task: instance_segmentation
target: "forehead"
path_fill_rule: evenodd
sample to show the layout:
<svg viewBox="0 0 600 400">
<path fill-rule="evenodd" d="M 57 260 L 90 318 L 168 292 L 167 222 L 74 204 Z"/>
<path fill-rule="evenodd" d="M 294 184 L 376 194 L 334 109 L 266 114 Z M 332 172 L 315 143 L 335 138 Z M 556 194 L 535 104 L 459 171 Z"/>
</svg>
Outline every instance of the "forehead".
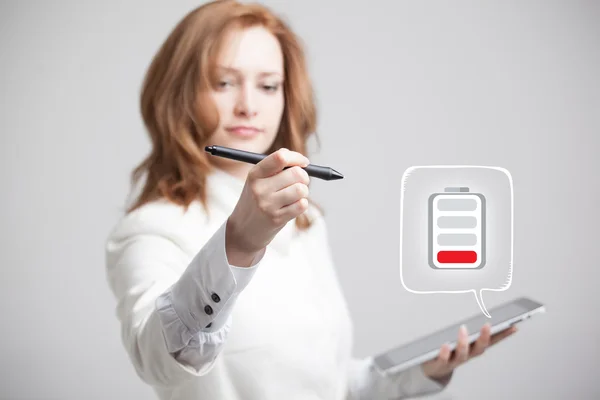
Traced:
<svg viewBox="0 0 600 400">
<path fill-rule="evenodd" d="M 225 37 L 217 57 L 217 64 L 223 66 L 250 73 L 254 72 L 258 73 L 268 71 L 283 74 L 283 56 L 279 42 L 276 37 L 263 27 L 253 27 L 242 30 L 235 30 Z"/>
</svg>

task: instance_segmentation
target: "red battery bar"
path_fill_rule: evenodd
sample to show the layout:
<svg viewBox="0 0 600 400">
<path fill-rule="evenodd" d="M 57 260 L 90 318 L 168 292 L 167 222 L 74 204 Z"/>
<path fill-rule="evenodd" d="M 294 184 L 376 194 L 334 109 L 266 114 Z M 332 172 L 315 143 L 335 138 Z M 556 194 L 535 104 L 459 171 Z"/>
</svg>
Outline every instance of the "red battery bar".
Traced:
<svg viewBox="0 0 600 400">
<path fill-rule="evenodd" d="M 475 263 L 477 260 L 477 253 L 474 251 L 439 251 L 437 254 L 437 261 L 440 263 Z"/>
</svg>

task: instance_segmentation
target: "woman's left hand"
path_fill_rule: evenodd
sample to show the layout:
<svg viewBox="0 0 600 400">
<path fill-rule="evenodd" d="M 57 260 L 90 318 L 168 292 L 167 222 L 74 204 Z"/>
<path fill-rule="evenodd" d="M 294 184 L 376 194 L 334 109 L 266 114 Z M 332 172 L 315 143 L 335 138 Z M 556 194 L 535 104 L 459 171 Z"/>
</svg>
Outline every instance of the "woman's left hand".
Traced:
<svg viewBox="0 0 600 400">
<path fill-rule="evenodd" d="M 446 384 L 450 379 L 455 368 L 463 364 L 471 359 L 480 355 L 490 346 L 515 333 L 517 329 L 513 326 L 495 334 L 490 337 L 490 325 L 487 323 L 482 327 L 480 336 L 475 343 L 469 345 L 468 340 L 468 332 L 463 325 L 459 330 L 457 346 L 455 350 L 451 351 L 449 346 L 445 343 L 441 348 L 440 353 L 436 359 L 426 362 L 422 366 L 424 374 L 430 378 L 437 381 L 442 384 Z"/>
</svg>

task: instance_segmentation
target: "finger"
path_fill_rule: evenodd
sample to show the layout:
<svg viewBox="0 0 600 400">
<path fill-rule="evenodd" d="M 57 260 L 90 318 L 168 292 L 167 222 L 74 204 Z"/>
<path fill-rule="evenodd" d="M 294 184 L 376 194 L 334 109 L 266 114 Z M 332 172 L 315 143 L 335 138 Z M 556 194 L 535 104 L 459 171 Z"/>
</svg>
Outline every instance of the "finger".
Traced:
<svg viewBox="0 0 600 400">
<path fill-rule="evenodd" d="M 280 190 L 272 195 L 272 201 L 275 208 L 276 209 L 282 208 L 290 205 L 298 201 L 303 198 L 308 198 L 309 192 L 308 186 L 303 183 L 299 183 L 297 182 L 285 188 Z"/>
<path fill-rule="evenodd" d="M 443 365 L 441 366 L 446 366 L 450 361 L 451 356 L 452 354 L 452 350 L 451 350 L 449 345 L 445 344 L 441 347 L 437 360 Z"/>
<path fill-rule="evenodd" d="M 469 352 L 468 339 L 468 335 L 466 327 L 462 325 L 459 330 L 457 345 L 455 350 L 455 354 L 454 358 L 451 362 L 451 365 L 454 367 L 463 363 L 468 359 Z"/>
<path fill-rule="evenodd" d="M 513 334 L 517 331 L 517 327 L 516 326 L 512 326 L 512 327 L 506 329 L 492 336 L 490 342 L 490 346 L 495 344 L 500 341 Z"/>
<path fill-rule="evenodd" d="M 290 219 L 294 218 L 303 213 L 308 209 L 308 203 L 309 205 L 308 199 L 302 198 L 294 203 L 284 207 L 279 210 L 280 218 L 286 219 Z"/>
<path fill-rule="evenodd" d="M 310 178 L 307 172 L 299 166 L 293 166 L 277 174 L 261 180 L 259 184 L 266 193 L 274 193 L 298 182 L 307 185 L 310 183 Z"/>
<path fill-rule="evenodd" d="M 475 357 L 481 355 L 490 344 L 491 328 L 490 324 L 487 323 L 482 327 L 479 338 L 477 340 L 474 344 L 471 351 L 470 357 Z"/>
<path fill-rule="evenodd" d="M 452 355 L 452 351 L 447 343 L 441 346 L 440 351 L 438 355 L 435 359 L 428 361 L 424 364 L 425 368 L 433 373 L 438 373 L 441 371 L 446 371 L 448 370 L 450 360 Z"/>
<path fill-rule="evenodd" d="M 282 148 L 267 156 L 253 167 L 250 174 L 253 178 L 265 178 L 276 174 L 281 171 L 287 166 L 291 166 L 296 165 L 305 166 L 309 164 L 309 159 L 297 152 L 294 152 L 284 148 Z"/>
</svg>

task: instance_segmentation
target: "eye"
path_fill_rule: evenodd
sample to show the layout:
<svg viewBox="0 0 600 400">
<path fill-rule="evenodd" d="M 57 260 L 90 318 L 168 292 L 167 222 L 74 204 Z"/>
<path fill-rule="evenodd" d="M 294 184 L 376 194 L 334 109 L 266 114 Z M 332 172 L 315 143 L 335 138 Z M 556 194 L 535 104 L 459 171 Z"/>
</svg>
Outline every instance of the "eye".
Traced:
<svg viewBox="0 0 600 400">
<path fill-rule="evenodd" d="M 279 89 L 280 85 L 278 84 L 273 84 L 271 85 L 263 85 L 262 87 L 265 91 L 270 92 L 275 92 Z"/>
<path fill-rule="evenodd" d="M 224 80 L 220 80 L 218 84 L 219 88 L 224 88 L 228 86 L 229 85 L 233 86 L 233 82 L 232 81 Z"/>
</svg>

